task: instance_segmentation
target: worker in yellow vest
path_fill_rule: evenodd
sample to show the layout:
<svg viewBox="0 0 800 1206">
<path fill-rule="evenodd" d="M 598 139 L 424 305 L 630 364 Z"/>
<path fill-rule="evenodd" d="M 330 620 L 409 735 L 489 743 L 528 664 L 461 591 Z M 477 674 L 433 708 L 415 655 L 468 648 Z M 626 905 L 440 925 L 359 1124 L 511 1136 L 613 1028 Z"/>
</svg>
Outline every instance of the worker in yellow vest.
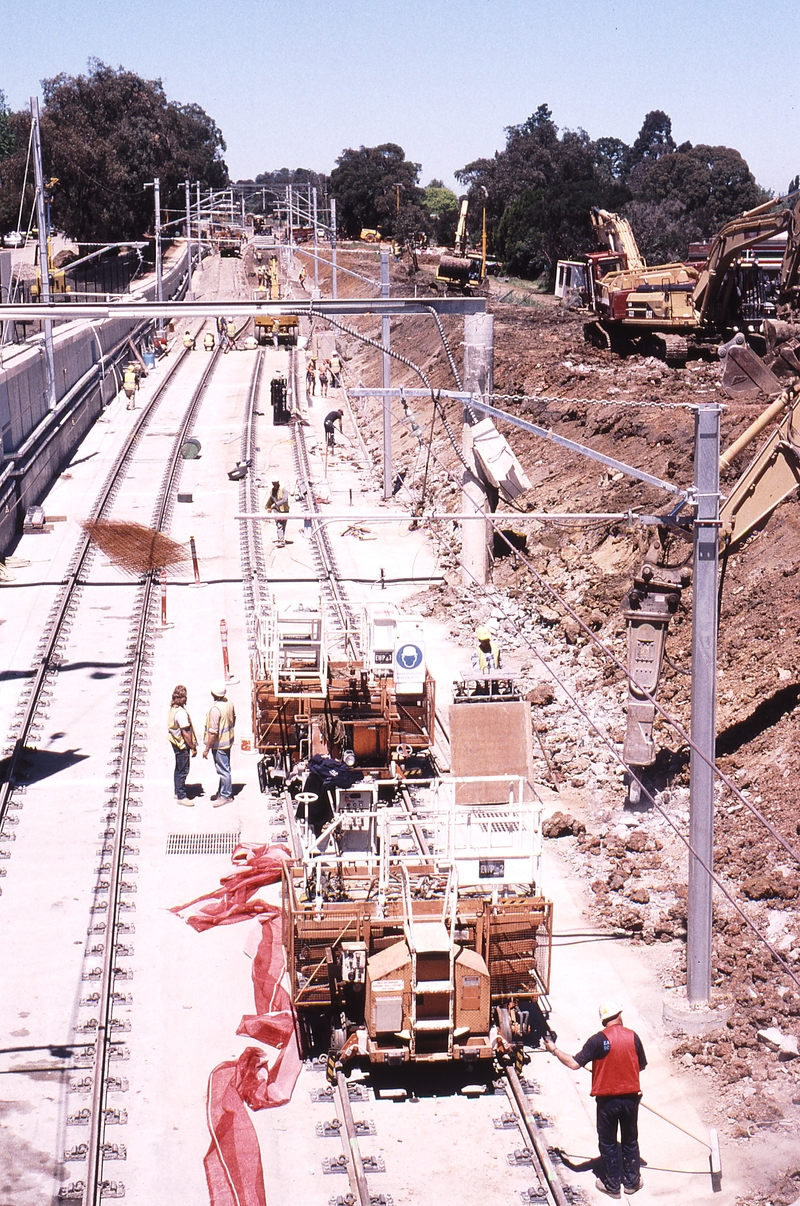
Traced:
<svg viewBox="0 0 800 1206">
<path fill-rule="evenodd" d="M 207 352 L 213 352 L 215 345 L 215 338 L 212 331 L 209 330 L 204 333 L 204 347 Z"/>
<path fill-rule="evenodd" d="M 190 764 L 190 758 L 197 755 L 197 742 L 191 719 L 186 708 L 187 694 L 185 686 L 179 684 L 173 690 L 168 717 L 168 735 L 175 759 L 174 780 L 175 800 L 185 806 L 193 806 L 193 801 L 188 799 L 186 791 L 186 779 Z"/>
<path fill-rule="evenodd" d="M 207 715 L 205 723 L 203 759 L 207 759 L 209 752 L 212 753 L 215 767 L 219 776 L 219 784 L 217 792 L 210 797 L 215 807 L 220 807 L 231 801 L 233 797 L 230 761 L 231 748 L 234 742 L 235 710 L 233 704 L 227 700 L 227 685 L 223 682 L 219 682 L 211 687 L 213 703 Z"/>
<path fill-rule="evenodd" d="M 195 347 L 195 340 L 190 331 L 186 329 L 183 339 L 183 347 L 193 351 Z"/>
<path fill-rule="evenodd" d="M 123 379 L 123 388 L 127 401 L 127 409 L 131 410 L 135 408 L 134 398 L 138 385 L 138 378 L 134 364 L 128 364 L 125 369 Z"/>
</svg>

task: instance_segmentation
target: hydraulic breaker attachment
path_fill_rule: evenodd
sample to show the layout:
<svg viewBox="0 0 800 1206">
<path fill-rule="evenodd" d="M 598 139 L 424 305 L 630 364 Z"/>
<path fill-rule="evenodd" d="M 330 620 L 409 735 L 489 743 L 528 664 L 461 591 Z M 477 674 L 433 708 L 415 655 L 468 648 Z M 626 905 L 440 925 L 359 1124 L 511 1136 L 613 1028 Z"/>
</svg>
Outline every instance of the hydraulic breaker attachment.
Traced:
<svg viewBox="0 0 800 1206">
<path fill-rule="evenodd" d="M 690 578 L 688 569 L 672 570 L 645 562 L 625 600 L 622 610 L 627 622 L 629 686 L 626 732 L 622 756 L 629 765 L 645 767 L 655 763 L 656 752 L 652 734 L 656 706 L 644 694 L 654 695 L 659 681 L 667 631 L 671 617 L 678 607 L 682 588 L 688 585 Z"/>
</svg>

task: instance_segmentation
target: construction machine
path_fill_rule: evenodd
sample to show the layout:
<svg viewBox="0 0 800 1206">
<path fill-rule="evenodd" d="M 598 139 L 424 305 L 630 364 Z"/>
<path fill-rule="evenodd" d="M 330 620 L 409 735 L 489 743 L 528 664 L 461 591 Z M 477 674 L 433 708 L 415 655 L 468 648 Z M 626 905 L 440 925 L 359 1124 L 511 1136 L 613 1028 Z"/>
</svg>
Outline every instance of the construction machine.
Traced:
<svg viewBox="0 0 800 1206">
<path fill-rule="evenodd" d="M 690 572 L 684 565 L 672 569 L 663 565 L 663 541 L 657 541 L 649 551 L 622 605 L 627 627 L 629 687 L 623 759 L 639 773 L 630 783 L 629 796 L 631 803 L 639 802 L 641 773 L 657 761 L 653 732 L 656 709 L 651 699 L 657 691 L 670 619 L 678 608 L 682 589 L 690 583 Z M 723 560 L 757 528 L 766 523 L 775 510 L 800 484 L 800 381 L 791 381 L 773 402 L 720 457 L 720 468 L 725 469 L 777 419 L 777 423 L 720 508 L 719 542 Z M 691 519 L 671 529 L 691 540 Z M 740 333 L 734 346 L 738 350 L 744 346 L 744 337 Z"/>
<path fill-rule="evenodd" d="M 595 298 L 599 283 L 607 274 L 627 270 L 645 269 L 647 263 L 639 250 L 631 226 L 627 219 L 616 213 L 593 207 L 589 213 L 596 241 L 600 250 L 588 253 L 577 260 L 559 260 L 557 264 L 555 295 L 568 303 L 596 310 Z"/>
<path fill-rule="evenodd" d="M 466 293 L 472 292 L 482 284 L 486 274 L 487 250 L 486 209 L 484 203 L 482 217 L 481 252 L 467 252 L 467 220 L 469 203 L 467 195 L 460 197 L 460 211 L 455 237 L 453 254 L 442 255 L 438 265 L 435 280 L 446 287 Z"/>
<path fill-rule="evenodd" d="M 735 270 L 746 251 L 797 226 L 799 201 L 792 210 L 784 197 L 741 214 L 724 225 L 712 241 L 705 264 L 677 262 L 662 265 L 624 269 L 604 275 L 594 291 L 595 320 L 584 327 L 587 341 L 623 354 L 635 350 L 657 355 L 676 368 L 685 364 L 690 347 L 709 346 L 740 331 L 760 336 L 762 322 L 776 313 L 771 300 L 765 297 L 759 313 L 742 313 L 742 284 Z"/>
</svg>

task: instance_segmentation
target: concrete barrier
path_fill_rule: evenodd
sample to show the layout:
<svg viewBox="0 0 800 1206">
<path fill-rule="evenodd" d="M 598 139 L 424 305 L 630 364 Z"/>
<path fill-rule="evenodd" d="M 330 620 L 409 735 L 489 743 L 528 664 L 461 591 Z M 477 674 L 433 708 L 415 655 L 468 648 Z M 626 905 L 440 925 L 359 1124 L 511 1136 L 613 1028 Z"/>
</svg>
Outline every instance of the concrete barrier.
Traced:
<svg viewBox="0 0 800 1206">
<path fill-rule="evenodd" d="M 2 441 L 2 463 L 0 467 L 0 559 L 8 555 L 18 538 L 27 509 L 41 501 L 86 434 L 121 386 L 120 364 L 131 358 L 127 343 L 145 333 L 150 324 L 137 319 L 122 318 L 93 323 L 82 321 L 55 326 L 53 337 L 54 349 L 56 408 L 48 411 L 44 338 L 37 335 L 23 350 L 17 350 L 0 372 L 0 437 Z M 186 284 L 186 248 L 180 247 L 164 260 L 163 295 L 168 299 L 180 295 Z M 150 277 L 137 292 L 151 300 L 155 297 L 155 279 Z"/>
</svg>

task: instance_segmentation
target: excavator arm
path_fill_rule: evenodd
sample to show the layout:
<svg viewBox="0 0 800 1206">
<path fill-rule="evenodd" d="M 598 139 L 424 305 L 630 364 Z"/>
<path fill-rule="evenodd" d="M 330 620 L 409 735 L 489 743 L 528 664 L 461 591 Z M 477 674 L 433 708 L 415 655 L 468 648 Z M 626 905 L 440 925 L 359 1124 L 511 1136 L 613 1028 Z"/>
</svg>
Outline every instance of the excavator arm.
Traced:
<svg viewBox="0 0 800 1206">
<path fill-rule="evenodd" d="M 617 214 L 594 207 L 590 211 L 590 218 L 598 245 L 625 257 L 627 270 L 641 270 L 646 268 L 646 262 L 639 249 L 631 226 L 627 219 Z"/>
<path fill-rule="evenodd" d="M 720 297 L 724 277 L 732 262 L 744 251 L 767 239 L 790 229 L 795 221 L 797 208 L 792 212 L 782 200 L 766 203 L 733 219 L 722 227 L 713 240 L 706 265 L 700 274 L 692 295 L 692 301 L 701 324 L 711 316 L 710 312 Z"/>
</svg>

